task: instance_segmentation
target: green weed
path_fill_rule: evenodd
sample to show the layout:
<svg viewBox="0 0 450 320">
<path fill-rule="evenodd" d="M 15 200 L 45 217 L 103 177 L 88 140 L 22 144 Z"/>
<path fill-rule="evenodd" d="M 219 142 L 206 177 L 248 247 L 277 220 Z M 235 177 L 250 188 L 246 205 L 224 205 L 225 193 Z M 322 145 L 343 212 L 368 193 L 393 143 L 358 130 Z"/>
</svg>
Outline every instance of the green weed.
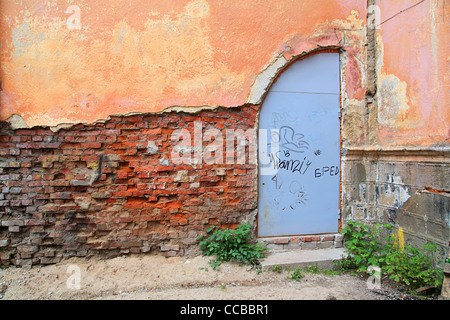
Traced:
<svg viewBox="0 0 450 320">
<path fill-rule="evenodd" d="M 349 221 L 346 227 L 342 229 L 347 250 L 348 255 L 342 260 L 337 263 L 343 270 L 349 270 L 356 269 L 357 272 L 367 272 L 369 266 L 377 266 L 381 269 L 381 273 L 388 276 L 392 280 L 405 285 L 412 290 L 426 286 L 430 286 L 441 287 L 443 280 L 443 271 L 437 268 L 435 262 L 435 258 L 438 250 L 436 244 L 427 242 L 421 250 L 410 245 L 399 246 L 392 233 L 393 227 L 390 225 L 375 224 L 374 228 L 357 222 Z"/>
<path fill-rule="evenodd" d="M 267 247 L 259 243 L 255 244 L 249 243 L 251 226 L 247 223 L 245 224 L 239 225 L 233 230 L 228 228 L 224 230 L 219 229 L 214 226 L 207 230 L 207 235 L 203 235 L 197 238 L 200 248 L 205 256 L 215 256 L 215 259 L 210 259 L 210 264 L 213 270 L 217 270 L 223 261 L 235 261 L 255 267 L 260 271 L 261 269 L 259 259 L 265 257 L 264 251 L 268 250 Z"/>
<path fill-rule="evenodd" d="M 303 271 L 301 269 L 297 268 L 292 272 L 292 274 L 288 276 L 288 278 L 294 280 L 298 282 L 304 277 Z"/>
</svg>

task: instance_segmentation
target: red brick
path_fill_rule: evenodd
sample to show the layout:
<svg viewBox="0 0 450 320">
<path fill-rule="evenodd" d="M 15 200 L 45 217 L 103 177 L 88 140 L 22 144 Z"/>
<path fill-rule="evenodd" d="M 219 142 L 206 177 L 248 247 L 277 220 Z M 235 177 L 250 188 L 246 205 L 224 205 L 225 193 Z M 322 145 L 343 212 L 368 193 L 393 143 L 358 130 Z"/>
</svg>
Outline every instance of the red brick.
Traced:
<svg viewBox="0 0 450 320">
<path fill-rule="evenodd" d="M 116 129 L 110 129 L 106 130 L 102 130 L 99 132 L 103 135 L 118 135 L 120 134 L 120 130 Z"/>
<path fill-rule="evenodd" d="M 40 247 L 40 256 L 45 257 L 44 248 L 55 247 L 55 257 L 68 248 L 62 242 L 68 227 L 75 231 L 84 228 L 94 235 L 87 245 L 87 236 L 77 235 L 77 242 L 70 250 L 76 252 L 83 245 L 81 252 L 99 249 L 100 254 L 108 255 L 108 251 L 112 250 L 140 252 L 141 244 L 134 246 L 123 241 L 136 241 L 137 237 L 149 242 L 141 246 L 154 248 L 173 245 L 166 240 L 176 239 L 185 245 L 190 245 L 189 241 L 184 241 L 188 233 L 202 233 L 208 224 L 234 228 L 241 218 L 255 208 L 254 179 L 258 176 L 254 164 L 208 165 L 189 165 L 161 164 L 162 159 L 170 160 L 170 154 L 174 145 L 170 136 L 175 128 L 186 128 L 193 134 L 194 121 L 203 121 L 203 130 L 214 127 L 222 130 L 223 136 L 226 128 L 247 130 L 256 118 L 259 106 L 228 109 L 222 108 L 217 111 L 205 110 L 194 114 L 170 113 L 145 116 L 113 117 L 105 123 L 92 126 L 79 124 L 55 133 L 43 128 L 42 135 L 36 135 L 26 130 L 5 140 L 1 147 L 8 153 L 1 153 L 7 163 L 0 170 L 7 173 L 0 176 L 0 180 L 6 186 L 22 188 L 22 194 L 29 194 L 28 198 L 20 200 L 20 205 L 26 207 L 21 210 L 33 216 L 34 221 L 26 221 L 27 225 L 39 227 L 49 233 L 44 245 L 36 242 Z M 17 149 L 20 153 L 22 166 L 14 177 L 9 173 L 10 149 Z M 137 154 L 151 139 L 158 148 L 159 155 Z M 174 182 L 175 171 L 187 170 L 190 182 Z M 95 165 L 99 160 L 98 147 L 107 155 L 101 168 L 100 181 L 97 177 L 98 169 Z M 93 174 L 96 179 L 88 186 L 72 186 L 69 180 L 90 181 Z M 41 175 L 33 174 L 30 169 L 34 167 L 41 168 L 44 161 L 48 164 Z M 56 224 L 55 217 L 66 222 L 75 211 L 76 219 L 70 224 Z M 110 192 L 111 196 L 107 198 L 91 198 L 103 192 Z M 109 234 L 112 240 L 105 242 L 95 238 L 98 233 L 99 238 Z M 41 219 L 43 213 L 51 213 L 45 221 Z M 121 230 L 117 235 L 111 234 L 110 230 Z M 22 179 L 31 174 L 35 180 Z M 6 200 L 3 205 L 10 205 L 10 200 Z M 166 235 L 170 228 L 172 236 Z M 39 147 L 46 148 L 43 153 Z M 81 197 L 86 200 L 79 203 Z"/>
<path fill-rule="evenodd" d="M 146 199 L 144 198 L 137 198 L 142 200 L 137 201 L 130 201 L 130 199 L 136 199 L 134 198 L 128 198 L 128 201 L 124 206 L 125 209 L 142 209 L 144 206 L 145 201 L 146 203 Z"/>
<path fill-rule="evenodd" d="M 273 241 L 274 244 L 288 244 L 290 240 L 288 239 L 290 238 L 275 238 Z"/>
<path fill-rule="evenodd" d="M 152 129 L 144 129 L 143 128 L 142 133 L 147 134 L 159 134 L 157 135 L 161 134 L 162 130 L 161 128 L 156 128 Z"/>
<path fill-rule="evenodd" d="M 98 142 L 91 142 L 89 143 L 82 143 L 81 146 L 83 148 L 101 148 L 102 144 Z"/>
<path fill-rule="evenodd" d="M 155 181 L 157 183 L 170 183 L 174 181 L 173 177 L 159 177 L 161 178 L 156 178 Z"/>
<path fill-rule="evenodd" d="M 141 172 L 137 174 L 137 177 L 140 178 L 147 178 L 149 177 L 149 173 L 147 172 Z"/>
<path fill-rule="evenodd" d="M 128 142 L 123 142 L 122 145 L 123 147 L 128 148 L 132 148 L 136 147 L 139 143 L 140 142 L 129 142 L 128 139 L 128 137 L 126 141 Z"/>
<path fill-rule="evenodd" d="M 201 206 L 203 204 L 203 200 L 188 200 L 184 202 L 184 205 L 187 206 Z"/>
<path fill-rule="evenodd" d="M 175 169 L 178 171 L 183 170 L 193 170 L 193 166 L 191 165 L 186 165 L 180 164 L 182 165 L 176 165 Z"/>
<path fill-rule="evenodd" d="M 174 191 L 176 190 L 168 190 L 162 189 L 160 190 L 155 190 L 153 191 L 153 195 L 169 195 L 176 192 Z"/>
<path fill-rule="evenodd" d="M 133 191 L 132 196 L 135 197 L 144 197 L 147 193 L 147 191 L 145 190 L 142 190 L 138 191 Z"/>
<path fill-rule="evenodd" d="M 120 191 L 116 192 L 113 192 L 112 195 L 114 197 L 130 197 L 134 194 L 133 193 L 132 191 Z"/>
<path fill-rule="evenodd" d="M 18 148 L 31 149 L 35 149 L 42 148 L 39 145 L 39 143 L 26 142 L 24 143 L 19 143 L 16 145 L 17 147 Z"/>
<path fill-rule="evenodd" d="M 55 192 L 50 195 L 50 199 L 71 199 L 72 197 L 72 193 L 68 192 Z"/>
<path fill-rule="evenodd" d="M 128 179 L 128 173 L 126 172 L 119 172 L 118 174 L 118 178 L 121 179 Z"/>
<path fill-rule="evenodd" d="M 30 129 L 19 129 L 14 131 L 14 135 L 28 135 L 32 136 L 36 135 L 36 130 Z"/>
<path fill-rule="evenodd" d="M 29 219 L 25 221 L 25 225 L 27 226 L 31 226 L 44 225 L 46 224 L 44 220 L 38 219 Z"/>
<path fill-rule="evenodd" d="M 155 167 L 155 170 L 159 172 L 160 171 L 174 171 L 175 169 L 175 167 L 174 166 L 160 165 Z"/>
<path fill-rule="evenodd" d="M 139 190 L 147 190 L 148 188 L 148 184 L 144 183 L 138 183 L 140 184 L 136 184 L 136 188 Z"/>
<path fill-rule="evenodd" d="M 100 131 L 98 130 L 81 130 L 80 132 L 79 130 L 79 135 L 86 136 L 94 136 L 92 135 L 96 136 L 100 134 Z"/>
<path fill-rule="evenodd" d="M 172 202 L 168 202 L 164 203 L 164 207 L 167 208 L 178 208 L 182 206 L 183 206 L 183 202 L 181 201 L 170 201 Z"/>
<path fill-rule="evenodd" d="M 10 206 L 21 206 L 21 200 L 11 200 L 10 202 Z"/>
<path fill-rule="evenodd" d="M 201 121 L 201 117 L 195 116 L 183 116 L 181 119 L 182 122 L 190 122 Z"/>
<path fill-rule="evenodd" d="M 54 135 L 54 133 L 49 129 L 37 129 L 36 133 L 38 136 L 47 135 Z"/>
<path fill-rule="evenodd" d="M 98 161 L 99 159 L 99 157 L 95 155 L 83 155 L 85 156 L 81 156 L 80 159 L 81 161 L 85 161 L 89 162 Z"/>
</svg>

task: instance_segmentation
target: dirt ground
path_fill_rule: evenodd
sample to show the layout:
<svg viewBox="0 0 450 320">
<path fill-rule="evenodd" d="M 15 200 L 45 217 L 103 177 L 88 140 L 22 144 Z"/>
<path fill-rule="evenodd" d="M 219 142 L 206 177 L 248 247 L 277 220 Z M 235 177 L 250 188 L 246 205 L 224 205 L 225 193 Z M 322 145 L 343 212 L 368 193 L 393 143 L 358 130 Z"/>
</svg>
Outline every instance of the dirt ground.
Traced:
<svg viewBox="0 0 450 320">
<path fill-rule="evenodd" d="M 273 299 L 280 300 L 292 299 L 297 300 L 371 300 L 404 299 L 405 297 L 400 291 L 381 284 L 381 290 L 368 290 L 366 279 L 348 274 L 330 276 L 322 274 L 305 273 L 305 277 L 298 282 L 287 277 L 293 272 L 285 270 L 280 273 L 272 271 L 257 272 L 235 263 L 223 263 L 218 271 L 212 270 L 208 263 L 209 257 L 198 256 L 191 259 L 176 257 L 168 258 L 154 254 L 112 258 L 107 260 L 73 258 L 54 265 L 34 267 L 28 270 L 22 268 L 10 267 L 6 269 L 0 269 L 0 292 L 2 300 L 69 299 L 127 299 L 176 300 L 180 299 L 195 300 L 232 300 L 269 300 Z"/>
</svg>

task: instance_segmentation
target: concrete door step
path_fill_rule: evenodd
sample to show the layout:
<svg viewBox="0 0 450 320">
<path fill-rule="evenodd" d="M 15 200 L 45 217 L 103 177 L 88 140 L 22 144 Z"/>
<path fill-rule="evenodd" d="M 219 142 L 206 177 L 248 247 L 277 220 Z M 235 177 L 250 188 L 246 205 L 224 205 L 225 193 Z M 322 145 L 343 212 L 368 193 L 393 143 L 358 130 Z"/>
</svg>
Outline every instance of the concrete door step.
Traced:
<svg viewBox="0 0 450 320">
<path fill-rule="evenodd" d="M 346 248 L 327 248 L 323 249 L 309 250 L 295 249 L 282 252 L 272 252 L 263 260 L 261 262 L 263 271 L 269 270 L 274 266 L 279 266 L 284 269 L 289 268 L 293 269 L 298 268 L 302 269 L 306 268 L 310 265 L 316 265 L 320 270 L 335 269 L 336 267 L 333 261 L 336 260 L 340 260 L 346 255 L 344 252 Z"/>
</svg>

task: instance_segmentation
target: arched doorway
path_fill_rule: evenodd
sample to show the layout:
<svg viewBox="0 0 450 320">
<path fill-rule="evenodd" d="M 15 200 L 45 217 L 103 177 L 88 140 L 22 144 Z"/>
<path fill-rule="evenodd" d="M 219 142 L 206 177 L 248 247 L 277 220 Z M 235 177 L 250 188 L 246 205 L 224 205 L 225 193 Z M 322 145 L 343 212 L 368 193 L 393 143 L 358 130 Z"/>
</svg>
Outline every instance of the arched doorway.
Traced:
<svg viewBox="0 0 450 320">
<path fill-rule="evenodd" d="M 340 162 L 340 75 L 339 52 L 324 52 L 308 56 L 291 64 L 280 76 L 269 90 L 262 105 L 259 121 L 258 158 L 258 237 L 328 233 L 338 232 L 339 210 Z"/>
</svg>

